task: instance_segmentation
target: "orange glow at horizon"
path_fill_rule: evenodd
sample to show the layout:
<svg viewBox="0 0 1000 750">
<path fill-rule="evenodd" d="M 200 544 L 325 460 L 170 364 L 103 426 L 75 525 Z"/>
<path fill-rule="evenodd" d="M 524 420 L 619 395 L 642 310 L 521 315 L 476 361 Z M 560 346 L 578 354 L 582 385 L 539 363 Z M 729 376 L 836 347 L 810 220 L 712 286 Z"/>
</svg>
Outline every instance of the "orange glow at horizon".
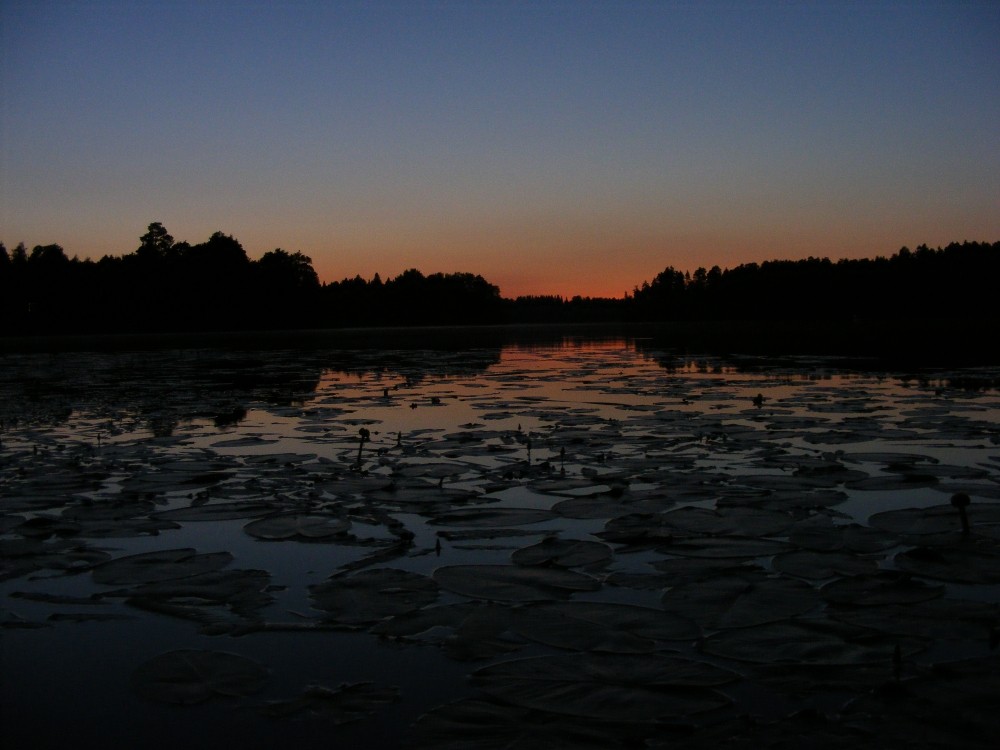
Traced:
<svg viewBox="0 0 1000 750">
<path fill-rule="evenodd" d="M 320 259 L 313 258 L 313 266 L 322 282 L 333 283 L 359 276 L 366 281 L 371 281 L 377 272 L 383 283 L 414 267 L 426 276 L 437 273 L 472 273 L 499 287 L 501 296 L 510 299 L 523 296 L 556 296 L 571 300 L 574 296 L 601 298 L 622 298 L 645 281 L 650 281 L 662 268 L 645 276 L 617 268 L 610 268 L 604 271 L 581 266 L 568 269 L 555 269 L 548 271 L 534 267 L 530 269 L 504 268 L 492 270 L 481 267 L 472 267 L 471 263 L 453 267 L 445 263 L 428 258 L 424 261 L 391 268 L 374 268 L 364 271 L 348 272 Z"/>
<path fill-rule="evenodd" d="M 693 273 L 700 268 L 732 269 L 742 264 L 821 257 L 835 262 L 845 258 L 870 258 L 893 255 L 903 246 L 944 246 L 956 239 L 948 226 L 900 238 L 897 231 L 870 221 L 837 227 L 813 236 L 809 228 L 789 224 L 779 229 L 763 226 L 750 233 L 717 224 L 700 232 L 682 232 L 652 221 L 647 224 L 622 225 L 597 237 L 592 225 L 574 226 L 567 224 L 530 230 L 495 227 L 493 232 L 413 232 L 409 237 L 387 232 L 378 243 L 357 242 L 358 237 L 345 237 L 340 250 L 305 251 L 322 281 L 328 283 L 358 276 L 370 281 L 376 273 L 385 282 L 413 267 L 425 275 L 437 273 L 472 273 L 499 287 L 502 297 L 537 296 L 623 298 L 670 266 L 683 273 Z"/>
</svg>

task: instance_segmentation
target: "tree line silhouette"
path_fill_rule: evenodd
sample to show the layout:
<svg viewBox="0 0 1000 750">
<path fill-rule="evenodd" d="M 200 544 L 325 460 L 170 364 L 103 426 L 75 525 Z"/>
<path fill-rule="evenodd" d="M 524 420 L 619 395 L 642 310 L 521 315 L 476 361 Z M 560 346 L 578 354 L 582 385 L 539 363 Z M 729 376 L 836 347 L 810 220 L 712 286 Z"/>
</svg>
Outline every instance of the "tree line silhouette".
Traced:
<svg viewBox="0 0 1000 750">
<path fill-rule="evenodd" d="M 731 269 L 699 268 L 691 274 L 669 267 L 619 299 L 547 296 L 501 297 L 499 287 L 472 273 L 422 273 L 414 268 L 384 282 L 379 276 L 321 283 L 308 256 L 277 248 L 252 261 L 236 238 L 217 231 L 199 245 L 175 240 L 160 222 L 152 222 L 134 252 L 98 260 L 70 258 L 59 244 L 39 245 L 28 251 L 23 242 L 10 251 L 0 243 L 0 333 L 17 336 L 53 333 L 129 333 L 386 326 L 664 321 L 977 319 L 998 317 L 993 296 L 1000 269 L 1000 243 L 962 242 L 935 249 L 922 245 L 913 250 L 904 247 L 890 257 L 832 261 L 826 258 L 742 264 Z"/>
<path fill-rule="evenodd" d="M 994 298 L 1000 265 L 1000 243 L 962 242 L 933 250 L 922 244 L 912 251 L 905 246 L 889 258 L 831 260 L 811 257 L 797 261 L 779 260 L 746 264 L 727 270 L 699 268 L 693 275 L 669 267 L 633 292 L 632 299 L 638 317 L 665 320 L 719 320 L 742 319 L 775 320 L 792 317 L 817 320 L 860 319 L 995 318 L 999 316 Z"/>
</svg>

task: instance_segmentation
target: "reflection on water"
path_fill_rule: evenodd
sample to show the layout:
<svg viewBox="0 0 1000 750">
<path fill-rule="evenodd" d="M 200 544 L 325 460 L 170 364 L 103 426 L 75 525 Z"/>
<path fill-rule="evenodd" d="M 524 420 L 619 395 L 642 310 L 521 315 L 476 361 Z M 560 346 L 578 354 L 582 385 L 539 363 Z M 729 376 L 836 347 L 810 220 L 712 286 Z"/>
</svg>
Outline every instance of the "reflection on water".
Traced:
<svg viewBox="0 0 1000 750">
<path fill-rule="evenodd" d="M 1000 572 L 1000 396 L 993 371 L 901 372 L 848 369 L 843 360 L 692 357 L 644 341 L 605 340 L 455 348 L 199 350 L 5 355 L 0 360 L 0 466 L 5 732 L 23 746 L 62 747 L 66 731 L 93 743 L 171 746 L 192 736 L 250 747 L 322 738 L 360 747 L 396 747 L 408 736 L 421 748 L 510 741 L 514 726 L 537 742 L 558 738 L 567 746 L 612 746 L 622 742 L 701 746 L 732 735 L 763 743 L 803 731 L 801 709 L 813 709 L 830 737 L 903 742 L 922 733 L 971 741 L 996 725 L 985 712 L 958 728 L 949 714 L 880 703 L 887 682 L 921 701 L 995 694 Z M 958 493 L 970 496 L 968 534 L 950 500 Z M 666 671 L 637 678 L 635 656 Z M 191 650 L 237 654 L 247 662 L 190 655 Z M 949 663 L 947 680 L 930 667 Z"/>
</svg>

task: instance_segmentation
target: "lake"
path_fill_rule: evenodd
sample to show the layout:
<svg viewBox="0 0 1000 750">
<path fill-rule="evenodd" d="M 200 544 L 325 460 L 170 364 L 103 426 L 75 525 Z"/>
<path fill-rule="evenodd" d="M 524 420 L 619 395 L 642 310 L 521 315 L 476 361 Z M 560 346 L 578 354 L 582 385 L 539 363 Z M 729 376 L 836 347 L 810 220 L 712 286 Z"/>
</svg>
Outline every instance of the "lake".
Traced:
<svg viewBox="0 0 1000 750">
<path fill-rule="evenodd" d="M 264 747 L 327 744 L 354 748 L 663 747 L 759 747 L 808 735 L 810 747 L 983 746 L 1000 728 L 994 701 L 1000 693 L 1000 367 L 898 370 L 856 359 L 708 355 L 669 349 L 653 339 L 565 337 L 533 342 L 427 347 L 402 335 L 387 346 L 254 346 L 0 354 L 3 735 L 12 747 Z"/>
</svg>

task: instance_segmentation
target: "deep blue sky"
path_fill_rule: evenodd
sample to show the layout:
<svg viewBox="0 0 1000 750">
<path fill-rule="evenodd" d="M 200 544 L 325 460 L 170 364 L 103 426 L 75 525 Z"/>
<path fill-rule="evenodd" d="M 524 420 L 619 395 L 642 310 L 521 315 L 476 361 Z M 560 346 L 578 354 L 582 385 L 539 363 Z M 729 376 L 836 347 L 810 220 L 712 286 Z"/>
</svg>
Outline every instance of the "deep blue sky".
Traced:
<svg viewBox="0 0 1000 750">
<path fill-rule="evenodd" d="M 8 245 L 58 243 L 80 257 L 132 252 L 149 221 L 162 221 L 176 238 L 199 243 L 217 229 L 238 238 L 253 258 L 278 246 L 310 255 L 323 280 L 405 271 L 473 271 L 500 285 L 502 292 L 619 295 L 671 265 L 683 270 L 776 258 L 889 256 L 903 245 L 1000 238 L 1000 2 L 284 2 L 22 2 L 1 0 L 0 239 Z"/>
</svg>

